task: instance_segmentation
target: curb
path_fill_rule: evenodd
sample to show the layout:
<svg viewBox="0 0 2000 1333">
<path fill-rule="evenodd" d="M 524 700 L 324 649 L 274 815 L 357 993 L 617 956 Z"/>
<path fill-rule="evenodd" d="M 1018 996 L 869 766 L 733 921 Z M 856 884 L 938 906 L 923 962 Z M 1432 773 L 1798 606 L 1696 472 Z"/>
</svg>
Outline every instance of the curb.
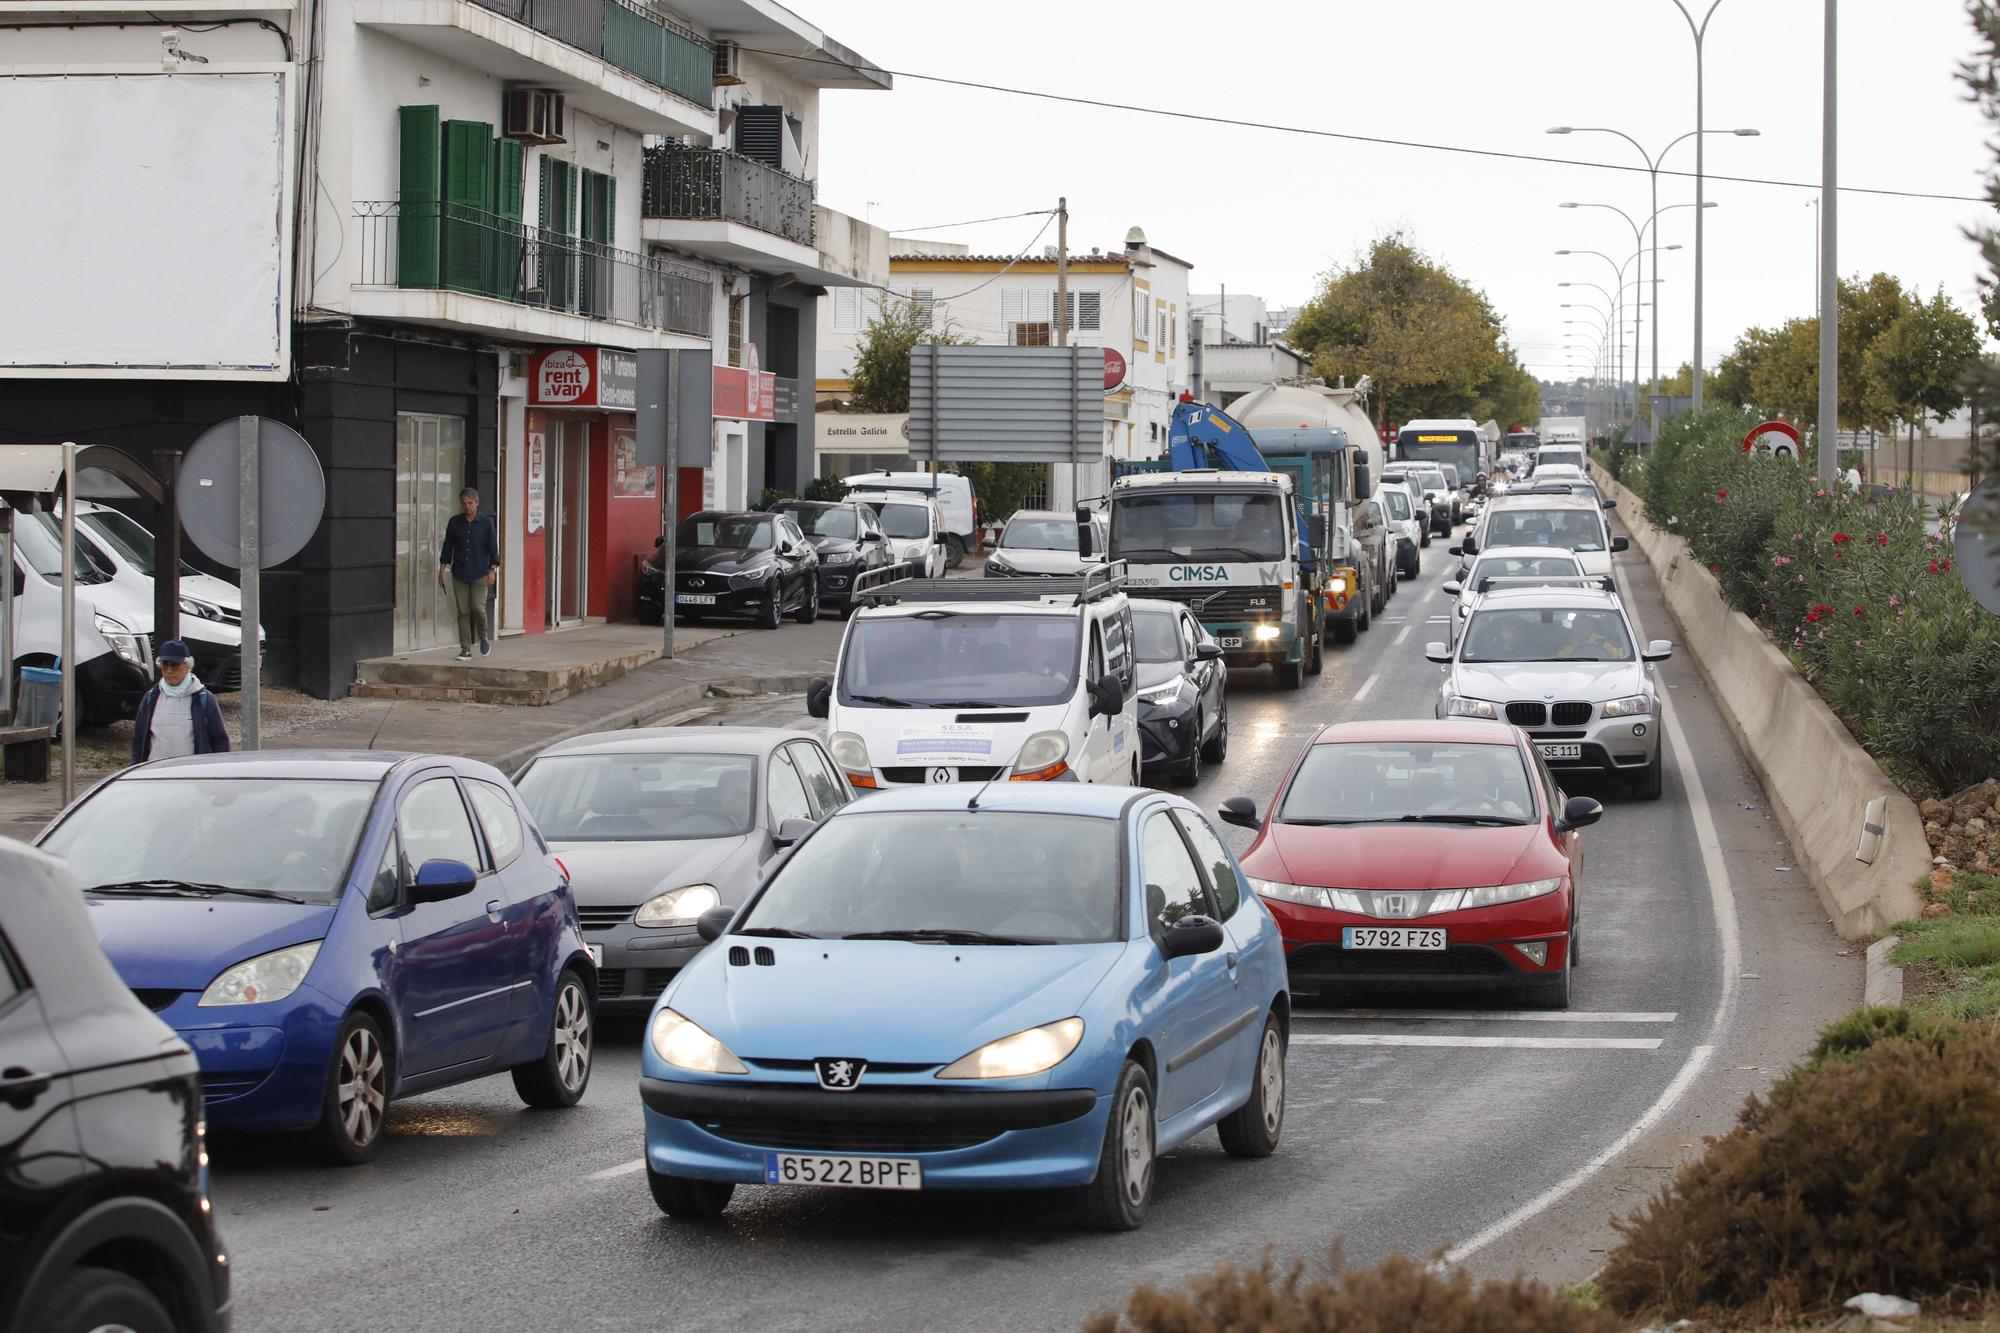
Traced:
<svg viewBox="0 0 2000 1333">
<path fill-rule="evenodd" d="M 499 754 L 485 761 L 511 777 L 524 763 L 546 747 L 593 732 L 621 730 L 642 725 L 708 699 L 722 686 L 746 696 L 792 693 L 805 691 L 812 675 L 785 675 L 698 682 L 670 688 L 644 701 L 587 720 Z"/>
<path fill-rule="evenodd" d="M 1866 975 L 1864 1003 L 1870 1006 L 1892 1006 L 1902 1004 L 1904 969 L 1890 962 L 1890 955 L 1900 941 L 1898 936 L 1888 935 L 1870 946 L 1866 952 Z"/>
</svg>

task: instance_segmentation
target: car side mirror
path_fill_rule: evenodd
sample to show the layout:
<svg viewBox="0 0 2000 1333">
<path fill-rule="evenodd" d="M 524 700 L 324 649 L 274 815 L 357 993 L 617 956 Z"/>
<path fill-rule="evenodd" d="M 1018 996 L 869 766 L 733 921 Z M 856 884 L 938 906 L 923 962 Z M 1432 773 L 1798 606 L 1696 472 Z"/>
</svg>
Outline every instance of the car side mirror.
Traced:
<svg viewBox="0 0 2000 1333">
<path fill-rule="evenodd" d="M 1212 640 L 1204 640 L 1196 645 L 1195 656 L 1196 661 L 1210 661 L 1221 660 L 1225 655 L 1221 645 Z"/>
<path fill-rule="evenodd" d="M 1123 684 L 1116 676 L 1106 674 L 1091 685 L 1092 715 L 1114 717 L 1122 713 L 1126 702 Z"/>
<path fill-rule="evenodd" d="M 1237 796 L 1225 800 L 1218 806 L 1218 816 L 1225 823 L 1235 826 L 1255 830 L 1261 826 L 1254 801 L 1247 797 Z"/>
<path fill-rule="evenodd" d="M 1602 499 L 1602 508 L 1607 510 L 1617 508 L 1617 503 L 1616 499 Z"/>
<path fill-rule="evenodd" d="M 472 866 L 462 861 L 446 858 L 436 858 L 425 861 L 420 867 L 408 895 L 411 904 L 440 902 L 463 896 L 470 892 L 476 884 L 477 873 Z"/>
<path fill-rule="evenodd" d="M 932 545 L 946 545 L 948 541 L 947 535 L 941 532 L 933 536 Z"/>
<path fill-rule="evenodd" d="M 879 531 L 872 530 L 864 533 L 861 539 L 864 543 L 881 543 L 884 539 L 884 535 Z"/>
<path fill-rule="evenodd" d="M 1357 458 L 1354 466 L 1355 488 L 1355 498 L 1364 502 L 1373 494 L 1372 482 L 1368 461 L 1364 458 Z"/>
<path fill-rule="evenodd" d="M 1443 591 L 1454 596 L 1461 594 L 1463 590 L 1463 585 L 1456 581 L 1446 581 L 1442 586 Z"/>
<path fill-rule="evenodd" d="M 1657 639 L 1649 642 L 1641 655 L 1643 660 L 1649 662 L 1665 661 L 1671 658 L 1673 651 L 1673 641 L 1662 639 Z"/>
<path fill-rule="evenodd" d="M 1596 799 L 1585 796 L 1574 796 L 1568 798 L 1556 823 L 1557 831 L 1564 832 L 1584 827 L 1598 822 L 1603 812 L 1602 804 Z"/>
<path fill-rule="evenodd" d="M 1192 915 L 1181 919 L 1165 931 L 1159 946 L 1165 959 L 1170 960 L 1181 957 L 1214 952 L 1222 947 L 1225 941 L 1225 933 L 1220 923 L 1204 915 Z"/>
<path fill-rule="evenodd" d="M 1079 555 L 1086 559 L 1092 558 L 1095 553 L 1095 531 L 1090 508 L 1080 505 L 1074 509 L 1074 516 L 1078 532 Z"/>
<path fill-rule="evenodd" d="M 1454 545 L 1447 548 L 1447 553 L 1456 556 L 1461 556 L 1465 554 L 1462 545 Z"/>
<path fill-rule="evenodd" d="M 660 549 L 664 547 L 665 541 L 663 535 L 654 536 L 653 545 L 655 549 Z"/>
<path fill-rule="evenodd" d="M 733 920 L 737 909 L 726 905 L 718 905 L 701 914 L 696 923 L 697 933 L 704 942 L 713 942 L 724 934 Z"/>
<path fill-rule="evenodd" d="M 1462 540 L 1460 553 L 1464 555 L 1472 555 L 1478 553 L 1478 540 L 1469 532 L 1466 537 Z"/>
<path fill-rule="evenodd" d="M 1428 661 L 1435 663 L 1448 664 L 1451 660 L 1451 653 L 1448 645 L 1442 642 L 1426 642 L 1425 649 L 1425 656 Z"/>
<path fill-rule="evenodd" d="M 795 817 L 782 821 L 773 836 L 773 845 L 778 848 L 789 848 L 809 836 L 816 826 L 815 821 L 807 818 Z"/>
<path fill-rule="evenodd" d="M 1621 535 L 1612 538 L 1610 549 L 1612 553 L 1620 553 L 1629 550 L 1629 540 Z"/>
<path fill-rule="evenodd" d="M 824 719 L 828 717 L 831 694 L 831 684 L 825 677 L 814 677 L 809 682 L 806 693 L 806 702 L 808 715 L 817 719 Z"/>
</svg>

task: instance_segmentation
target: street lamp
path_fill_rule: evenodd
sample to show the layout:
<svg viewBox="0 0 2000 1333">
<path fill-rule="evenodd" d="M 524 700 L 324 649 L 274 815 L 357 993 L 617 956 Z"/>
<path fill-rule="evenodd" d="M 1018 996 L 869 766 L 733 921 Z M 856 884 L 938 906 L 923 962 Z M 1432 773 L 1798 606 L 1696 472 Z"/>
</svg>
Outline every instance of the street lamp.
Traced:
<svg viewBox="0 0 2000 1333">
<path fill-rule="evenodd" d="M 1603 252 L 1592 249 L 1559 249 L 1554 252 L 1557 256 L 1588 255 L 1598 257 L 1606 262 L 1618 276 L 1622 303 L 1624 291 L 1629 284 L 1624 283 L 1624 275 L 1627 268 L 1639 261 L 1644 252 L 1643 245 L 1621 264 Z M 1656 302 L 1634 302 L 1634 359 L 1633 363 L 1634 413 L 1636 417 L 1641 339 L 1640 313 L 1650 307 L 1656 307 Z M 1671 252 L 1682 248 L 1678 243 L 1658 248 Z M 1636 283 L 1643 284 L 1643 274 L 1636 276 Z M 1656 275 L 1654 282 L 1662 281 Z"/>
<path fill-rule="evenodd" d="M 1639 153 L 1648 170 L 1651 190 L 1651 218 L 1654 222 L 1653 273 L 1657 283 L 1657 215 L 1661 211 L 1658 201 L 1658 172 L 1667 154 L 1682 141 L 1692 138 L 1698 140 L 1706 134 L 1730 134 L 1745 137 L 1757 136 L 1761 131 L 1747 128 L 1710 131 L 1702 129 L 1687 132 L 1670 141 L 1655 155 L 1649 155 L 1643 146 L 1629 134 L 1611 127 L 1591 126 L 1555 126 L 1545 132 L 1554 135 L 1566 135 L 1574 133 L 1605 133 L 1623 139 Z M 1656 391 L 1659 378 L 1658 353 L 1658 299 L 1654 292 L 1654 310 L 1652 382 Z"/>
<path fill-rule="evenodd" d="M 1704 232 L 1701 212 L 1697 210 L 1694 257 L 1694 341 L 1691 385 L 1692 409 L 1699 412 L 1703 405 L 1703 328 Z M 1707 27 L 1722 0 L 1712 0 L 1698 24 L 1683 0 L 1671 0 L 1688 25 L 1695 47 L 1696 79 L 1696 131 L 1699 136 L 1705 132 L 1704 65 L 1704 46 Z M 1698 136 L 1696 143 L 1697 161 L 1695 175 L 1697 209 L 1704 200 L 1705 162 L 1702 142 Z M 1747 137 L 1756 131 L 1737 130 L 1736 135 Z"/>
</svg>

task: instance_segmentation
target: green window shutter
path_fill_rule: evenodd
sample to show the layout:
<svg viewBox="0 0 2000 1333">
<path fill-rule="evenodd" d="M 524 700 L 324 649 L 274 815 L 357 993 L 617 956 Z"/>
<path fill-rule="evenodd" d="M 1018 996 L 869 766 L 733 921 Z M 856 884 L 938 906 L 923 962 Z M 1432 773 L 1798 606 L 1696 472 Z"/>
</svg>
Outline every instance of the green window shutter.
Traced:
<svg viewBox="0 0 2000 1333">
<path fill-rule="evenodd" d="M 437 105 L 399 107 L 400 143 L 398 219 L 397 223 L 398 285 L 407 288 L 435 288 L 438 284 L 439 266 L 440 120 Z"/>
<path fill-rule="evenodd" d="M 616 179 L 610 176 L 599 177 L 602 184 L 602 202 L 600 212 L 600 233 L 598 238 L 608 246 L 615 244 L 616 192 Z"/>
<path fill-rule="evenodd" d="M 491 171 L 488 212 L 493 215 L 494 243 L 494 294 L 504 299 L 519 300 L 526 285 L 522 271 L 523 173 L 524 150 L 521 141 L 498 137 L 493 142 L 493 161 Z"/>
<path fill-rule="evenodd" d="M 494 155 L 492 126 L 481 122 L 453 120 L 443 123 L 442 189 L 443 219 L 441 250 L 442 285 L 450 289 L 478 294 L 491 294 L 497 285 L 494 278 L 495 240 L 489 210 Z"/>
</svg>

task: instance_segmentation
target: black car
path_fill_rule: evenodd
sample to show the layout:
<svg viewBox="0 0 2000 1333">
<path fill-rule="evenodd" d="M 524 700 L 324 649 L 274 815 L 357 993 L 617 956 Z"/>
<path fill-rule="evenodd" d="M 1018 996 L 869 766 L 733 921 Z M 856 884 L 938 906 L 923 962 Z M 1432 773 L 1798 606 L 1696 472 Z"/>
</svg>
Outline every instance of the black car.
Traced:
<svg viewBox="0 0 2000 1333">
<path fill-rule="evenodd" d="M 136 1333 L 207 1333 L 228 1328 L 231 1290 L 227 1260 L 210 1212 L 199 1066 L 192 1050 L 123 983 L 98 945 L 82 895 L 62 861 L 8 839 L 0 841 L 0 1069 L 0 1328 L 60 1333 L 119 1328 Z"/>
<path fill-rule="evenodd" d="M 854 608 L 854 583 L 862 573 L 891 565 L 897 560 L 872 506 L 851 502 L 789 500 L 774 506 L 772 512 L 791 517 L 818 554 L 820 566 L 818 590 L 820 609 L 844 615 Z"/>
<path fill-rule="evenodd" d="M 1220 764 L 1226 757 L 1228 734 L 1226 679 L 1222 647 L 1209 637 L 1185 605 L 1140 597 L 1131 600 L 1142 767 L 1168 767 L 1176 783 L 1191 786 L 1199 782 L 1203 760 Z"/>
<path fill-rule="evenodd" d="M 706 617 L 751 617 L 761 628 L 776 629 L 785 614 L 793 614 L 800 623 L 812 623 L 819 613 L 819 556 L 790 516 L 763 512 L 701 511 L 682 520 L 676 530 L 675 573 L 675 615 L 692 624 Z M 658 624 L 664 614 L 663 571 L 658 550 L 642 567 L 638 598 L 641 619 Z"/>
</svg>

